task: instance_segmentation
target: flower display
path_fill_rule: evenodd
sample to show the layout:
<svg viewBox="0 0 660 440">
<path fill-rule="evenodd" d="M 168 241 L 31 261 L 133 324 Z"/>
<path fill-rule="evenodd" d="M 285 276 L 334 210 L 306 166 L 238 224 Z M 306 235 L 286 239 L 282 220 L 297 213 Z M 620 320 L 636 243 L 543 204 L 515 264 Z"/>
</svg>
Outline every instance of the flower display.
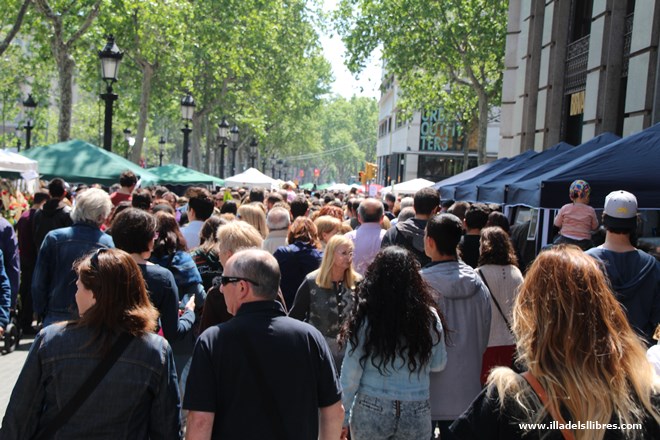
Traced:
<svg viewBox="0 0 660 440">
<path fill-rule="evenodd" d="M 15 225 L 24 211 L 30 209 L 31 203 L 32 195 L 25 196 L 12 181 L 3 178 L 0 182 L 0 199 L 2 202 L 2 216 L 9 221 L 10 224 Z"/>
</svg>

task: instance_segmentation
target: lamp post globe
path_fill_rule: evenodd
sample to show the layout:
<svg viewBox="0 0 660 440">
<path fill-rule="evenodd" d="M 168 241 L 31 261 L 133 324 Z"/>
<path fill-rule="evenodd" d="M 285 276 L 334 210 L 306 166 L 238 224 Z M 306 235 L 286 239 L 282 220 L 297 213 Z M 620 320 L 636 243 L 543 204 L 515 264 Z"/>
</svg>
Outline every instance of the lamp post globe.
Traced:
<svg viewBox="0 0 660 440">
<path fill-rule="evenodd" d="M 113 107 L 113 102 L 117 100 L 118 95 L 113 93 L 112 84 L 117 81 L 118 68 L 123 57 L 123 52 L 121 52 L 117 46 L 113 35 L 109 35 L 105 46 L 98 54 L 101 64 L 101 77 L 106 83 L 106 92 L 99 96 L 105 101 L 104 133 L 103 144 L 104 149 L 108 151 L 112 151 L 112 129 Z"/>
<path fill-rule="evenodd" d="M 25 110 L 26 114 L 26 123 L 24 127 L 26 131 L 26 150 L 31 147 L 31 131 L 34 127 L 33 118 L 34 109 L 35 111 L 37 104 L 30 93 L 25 101 L 23 101 L 23 106 Z"/>
<path fill-rule="evenodd" d="M 188 165 L 189 141 L 189 136 L 192 130 L 189 125 L 193 119 L 194 113 L 194 109 L 196 105 L 193 97 L 190 92 L 187 92 L 180 102 L 182 117 L 184 122 L 184 126 L 181 130 L 183 134 L 183 144 L 182 165 L 186 168 Z"/>
</svg>

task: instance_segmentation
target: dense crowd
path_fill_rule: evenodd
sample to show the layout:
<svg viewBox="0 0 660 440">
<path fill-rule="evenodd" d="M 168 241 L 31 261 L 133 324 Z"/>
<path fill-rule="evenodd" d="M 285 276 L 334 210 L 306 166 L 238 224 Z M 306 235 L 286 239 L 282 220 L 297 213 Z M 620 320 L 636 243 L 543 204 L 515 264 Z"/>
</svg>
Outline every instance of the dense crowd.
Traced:
<svg viewBox="0 0 660 440">
<path fill-rule="evenodd" d="M 660 338 L 660 262 L 634 246 L 638 210 L 634 195 L 620 190 L 608 195 L 602 220 L 604 242 L 595 248 L 591 234 L 600 224 L 589 205 L 589 184 L 580 180 L 570 187 L 571 202 L 556 215 L 557 240 L 538 255 L 528 236 L 529 222 L 512 226 L 498 206 L 440 200 L 437 190 L 427 187 L 410 196 L 365 197 L 357 193 L 298 191 L 290 184 L 277 191 L 258 188 L 188 188 L 182 197 L 164 187 L 138 188 L 136 175 L 125 171 L 118 184 L 106 190 L 97 185 L 72 188 L 58 178 L 34 195 L 34 204 L 13 227 L 0 221 L 0 334 L 14 312 L 23 333 L 37 333 L 1 424 L 0 439 L 181 439 L 317 439 L 515 439 L 519 438 L 580 439 L 660 438 L 660 358 L 652 337 Z M 567 424 L 587 421 L 618 425 L 611 429 L 563 428 Z M 558 428 L 521 425 L 555 422 Z"/>
</svg>

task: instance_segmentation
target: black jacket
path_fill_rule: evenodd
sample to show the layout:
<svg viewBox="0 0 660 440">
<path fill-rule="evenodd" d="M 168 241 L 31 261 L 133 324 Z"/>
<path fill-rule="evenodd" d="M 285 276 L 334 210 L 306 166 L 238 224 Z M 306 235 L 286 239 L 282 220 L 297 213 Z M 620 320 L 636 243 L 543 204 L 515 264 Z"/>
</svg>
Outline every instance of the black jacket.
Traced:
<svg viewBox="0 0 660 440">
<path fill-rule="evenodd" d="M 71 211 L 71 207 L 57 199 L 51 199 L 44 204 L 43 208 L 35 212 L 33 222 L 33 238 L 37 251 L 40 247 L 45 237 L 50 231 L 61 228 L 71 226 L 73 222 L 70 215 Z"/>
</svg>

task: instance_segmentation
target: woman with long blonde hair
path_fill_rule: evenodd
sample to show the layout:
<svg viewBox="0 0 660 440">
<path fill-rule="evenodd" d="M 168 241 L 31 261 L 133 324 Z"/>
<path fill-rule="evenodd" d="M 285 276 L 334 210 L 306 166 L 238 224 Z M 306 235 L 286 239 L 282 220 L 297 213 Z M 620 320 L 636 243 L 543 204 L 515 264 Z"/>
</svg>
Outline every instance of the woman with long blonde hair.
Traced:
<svg viewBox="0 0 660 440">
<path fill-rule="evenodd" d="M 538 438 L 590 440 L 611 439 L 660 439 L 660 381 L 647 361 L 643 343 L 631 328 L 623 310 L 611 291 L 598 263 L 575 246 L 560 245 L 540 254 L 529 270 L 515 302 L 513 313 L 513 331 L 516 338 L 518 364 L 528 372 L 519 375 L 504 366 L 491 371 L 486 388 L 450 429 L 458 439 L 534 439 Z M 547 428 L 521 426 L 525 423 L 543 423 Z M 578 424 L 562 430 L 556 428 L 569 422 Z M 606 424 L 618 424 L 616 428 L 604 429 Z"/>
<path fill-rule="evenodd" d="M 264 239 L 268 234 L 268 229 L 266 221 L 266 214 L 261 204 L 255 203 L 241 205 L 238 209 L 237 214 L 238 219 L 246 222 L 256 228 Z"/>
<path fill-rule="evenodd" d="M 315 327 L 323 334 L 331 349 L 338 371 L 343 359 L 344 350 L 339 347 L 337 337 L 352 306 L 355 289 L 361 277 L 353 268 L 352 261 L 354 245 L 351 239 L 345 236 L 335 235 L 328 242 L 320 267 L 307 275 L 298 289 L 289 316 L 293 318 L 306 321 Z"/>
</svg>

